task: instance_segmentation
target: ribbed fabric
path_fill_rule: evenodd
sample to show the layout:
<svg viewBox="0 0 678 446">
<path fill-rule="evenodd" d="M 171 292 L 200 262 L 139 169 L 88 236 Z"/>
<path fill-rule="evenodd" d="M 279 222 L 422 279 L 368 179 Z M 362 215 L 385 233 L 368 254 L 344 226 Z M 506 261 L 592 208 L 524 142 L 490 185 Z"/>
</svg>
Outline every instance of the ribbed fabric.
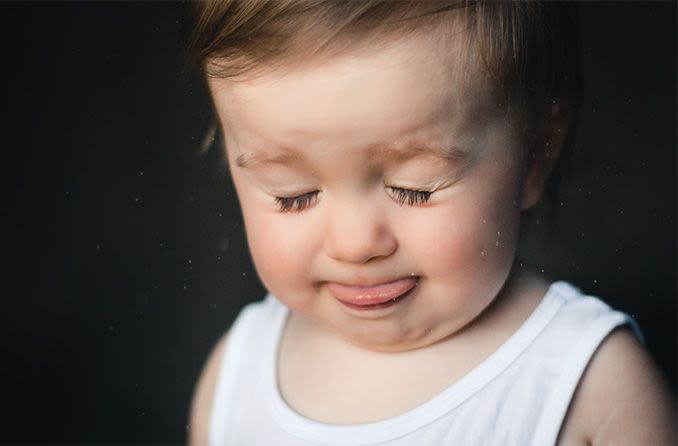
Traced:
<svg viewBox="0 0 678 446">
<path fill-rule="evenodd" d="M 587 364 L 606 335 L 619 325 L 629 324 L 642 341 L 638 327 L 628 315 L 614 310 L 597 298 L 582 295 L 577 288 L 565 282 L 554 282 L 542 301 L 520 328 L 496 351 L 461 379 L 421 406 L 395 417 L 378 422 L 354 425 L 328 425 L 305 418 L 286 405 L 278 390 L 276 376 L 277 349 L 289 310 L 272 295 L 244 308 L 231 329 L 215 392 L 209 431 L 210 445 L 277 445 L 317 445 L 338 446 L 371 445 L 527 445 L 542 446 L 554 444 L 575 389 Z"/>
</svg>

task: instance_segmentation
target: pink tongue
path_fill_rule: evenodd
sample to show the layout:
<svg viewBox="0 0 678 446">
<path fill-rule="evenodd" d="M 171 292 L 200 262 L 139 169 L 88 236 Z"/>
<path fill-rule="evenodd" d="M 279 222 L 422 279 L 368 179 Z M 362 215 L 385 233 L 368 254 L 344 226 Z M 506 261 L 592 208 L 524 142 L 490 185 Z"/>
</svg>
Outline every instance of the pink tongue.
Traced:
<svg viewBox="0 0 678 446">
<path fill-rule="evenodd" d="M 382 303 L 394 299 L 412 289 L 417 283 L 417 278 L 411 277 L 375 286 L 369 287 L 352 286 L 335 283 L 328 284 L 329 289 L 336 298 L 342 301 L 359 305 L 365 305 Z"/>
</svg>

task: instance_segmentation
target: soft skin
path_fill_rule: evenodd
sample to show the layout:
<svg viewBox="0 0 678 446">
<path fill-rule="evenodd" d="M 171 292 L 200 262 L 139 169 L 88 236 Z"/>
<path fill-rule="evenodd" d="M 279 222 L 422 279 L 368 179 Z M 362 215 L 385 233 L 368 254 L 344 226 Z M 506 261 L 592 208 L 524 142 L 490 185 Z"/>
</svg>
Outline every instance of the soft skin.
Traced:
<svg viewBox="0 0 678 446">
<path fill-rule="evenodd" d="M 249 245 L 257 271 L 266 287 L 291 309 L 363 348 L 376 351 L 402 351 L 420 348 L 447 338 L 474 320 L 500 293 L 510 273 L 515 254 L 521 209 L 531 206 L 540 192 L 542 181 L 523 182 L 530 170 L 526 164 L 528 149 L 522 145 L 504 109 L 492 98 L 490 86 L 477 65 L 470 60 L 466 71 L 458 69 L 458 55 L 445 41 L 424 37 L 398 41 L 385 48 L 313 62 L 246 81 L 210 80 L 209 84 L 224 130 L 229 164 L 243 212 Z M 407 277 L 418 277 L 418 285 L 411 297 L 383 312 L 355 312 L 338 303 L 327 287 L 332 282 L 354 285 L 374 285 Z M 314 194 L 305 209 L 281 212 L 275 198 Z M 428 202 L 399 203 L 395 188 L 433 191 Z M 457 148 L 461 153 L 447 158 L 426 150 L 433 146 L 445 149 Z M 396 157 L 393 151 L 405 148 L 425 149 Z M 465 83 L 455 74 L 475 70 Z M 252 162 L 253 157 L 270 161 Z"/>
<path fill-rule="evenodd" d="M 389 418 L 415 408 L 469 373 L 517 330 L 545 294 L 545 279 L 524 273 L 514 258 L 521 211 L 536 204 L 561 144 L 566 122 L 555 105 L 551 122 L 529 148 L 521 143 L 505 110 L 496 103 L 477 63 L 460 68 L 454 47 L 429 37 L 412 36 L 387 46 L 309 62 L 247 81 L 210 79 L 209 86 L 224 130 L 229 164 L 242 207 L 250 248 L 257 269 L 266 287 L 292 309 L 279 346 L 278 384 L 285 401 L 298 413 L 321 422 L 336 424 L 364 423 Z M 675 444 L 675 406 L 669 390 L 647 353 L 626 329 L 612 332 L 591 361 L 571 405 L 557 443 L 563 445 Z M 332 283 L 372 285 L 408 277 L 419 279 L 414 293 L 396 305 L 378 312 L 352 311 L 337 301 L 330 291 Z M 213 394 L 227 342 L 225 336 L 214 350 L 198 383 L 191 411 L 190 444 L 207 445 Z M 467 155 L 442 158 L 424 151 L 396 157 L 395 152 L 416 143 L 416 147 L 458 148 Z M 433 191 L 429 201 L 400 202 L 394 187 Z M 303 204 L 304 210 L 281 212 L 276 198 L 311 194 L 286 204 Z M 465 84 L 458 74 L 467 73 Z"/>
</svg>

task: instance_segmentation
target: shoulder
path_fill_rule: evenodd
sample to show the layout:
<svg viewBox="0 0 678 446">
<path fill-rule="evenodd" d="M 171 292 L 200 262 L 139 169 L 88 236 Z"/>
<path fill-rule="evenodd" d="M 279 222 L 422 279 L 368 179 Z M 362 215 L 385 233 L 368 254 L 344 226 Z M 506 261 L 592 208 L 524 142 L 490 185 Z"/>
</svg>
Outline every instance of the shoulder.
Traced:
<svg viewBox="0 0 678 446">
<path fill-rule="evenodd" d="M 646 350 L 627 327 L 620 327 L 611 332 L 601 344 L 587 367 L 575 393 L 561 433 L 560 443 L 570 444 L 569 439 L 577 443 L 597 445 L 653 445 L 676 444 L 675 421 L 675 404 L 669 387 Z"/>
<path fill-rule="evenodd" d="M 282 305 L 269 295 L 266 299 L 246 305 L 239 313 L 228 332 L 224 334 L 212 350 L 204 366 L 197 384 L 194 390 L 189 417 L 189 445 L 208 445 L 208 435 L 214 396 L 221 369 L 225 352 L 229 348 L 229 355 L 237 354 L 238 349 L 237 344 L 244 339 L 250 340 L 262 331 L 258 329 L 264 321 L 268 321 L 277 311 L 281 311 Z"/>
<path fill-rule="evenodd" d="M 228 336 L 226 332 L 212 350 L 203 369 L 194 391 L 189 418 L 189 439 L 188 443 L 191 445 L 204 445 L 208 444 L 209 423 L 214 392 L 221 365 Z"/>
</svg>

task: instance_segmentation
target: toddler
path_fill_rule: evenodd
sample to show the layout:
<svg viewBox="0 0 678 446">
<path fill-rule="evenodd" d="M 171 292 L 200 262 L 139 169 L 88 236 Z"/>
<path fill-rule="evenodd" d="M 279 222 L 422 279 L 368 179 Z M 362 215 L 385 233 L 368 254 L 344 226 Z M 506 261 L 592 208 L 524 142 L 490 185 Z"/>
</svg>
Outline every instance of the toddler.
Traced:
<svg viewBox="0 0 678 446">
<path fill-rule="evenodd" d="M 563 281 L 552 282 L 524 265 L 515 255 L 521 215 L 538 204 L 559 157 L 568 147 L 580 95 L 572 5 L 457 1 L 236 0 L 188 4 L 186 27 L 188 55 L 203 71 L 218 120 L 228 164 L 242 210 L 249 247 L 257 272 L 270 294 L 262 301 L 248 305 L 213 351 L 195 391 L 190 423 L 190 442 L 197 445 L 603 445 L 674 444 L 673 404 L 666 386 L 639 341 L 640 334 L 632 319 Z"/>
</svg>

